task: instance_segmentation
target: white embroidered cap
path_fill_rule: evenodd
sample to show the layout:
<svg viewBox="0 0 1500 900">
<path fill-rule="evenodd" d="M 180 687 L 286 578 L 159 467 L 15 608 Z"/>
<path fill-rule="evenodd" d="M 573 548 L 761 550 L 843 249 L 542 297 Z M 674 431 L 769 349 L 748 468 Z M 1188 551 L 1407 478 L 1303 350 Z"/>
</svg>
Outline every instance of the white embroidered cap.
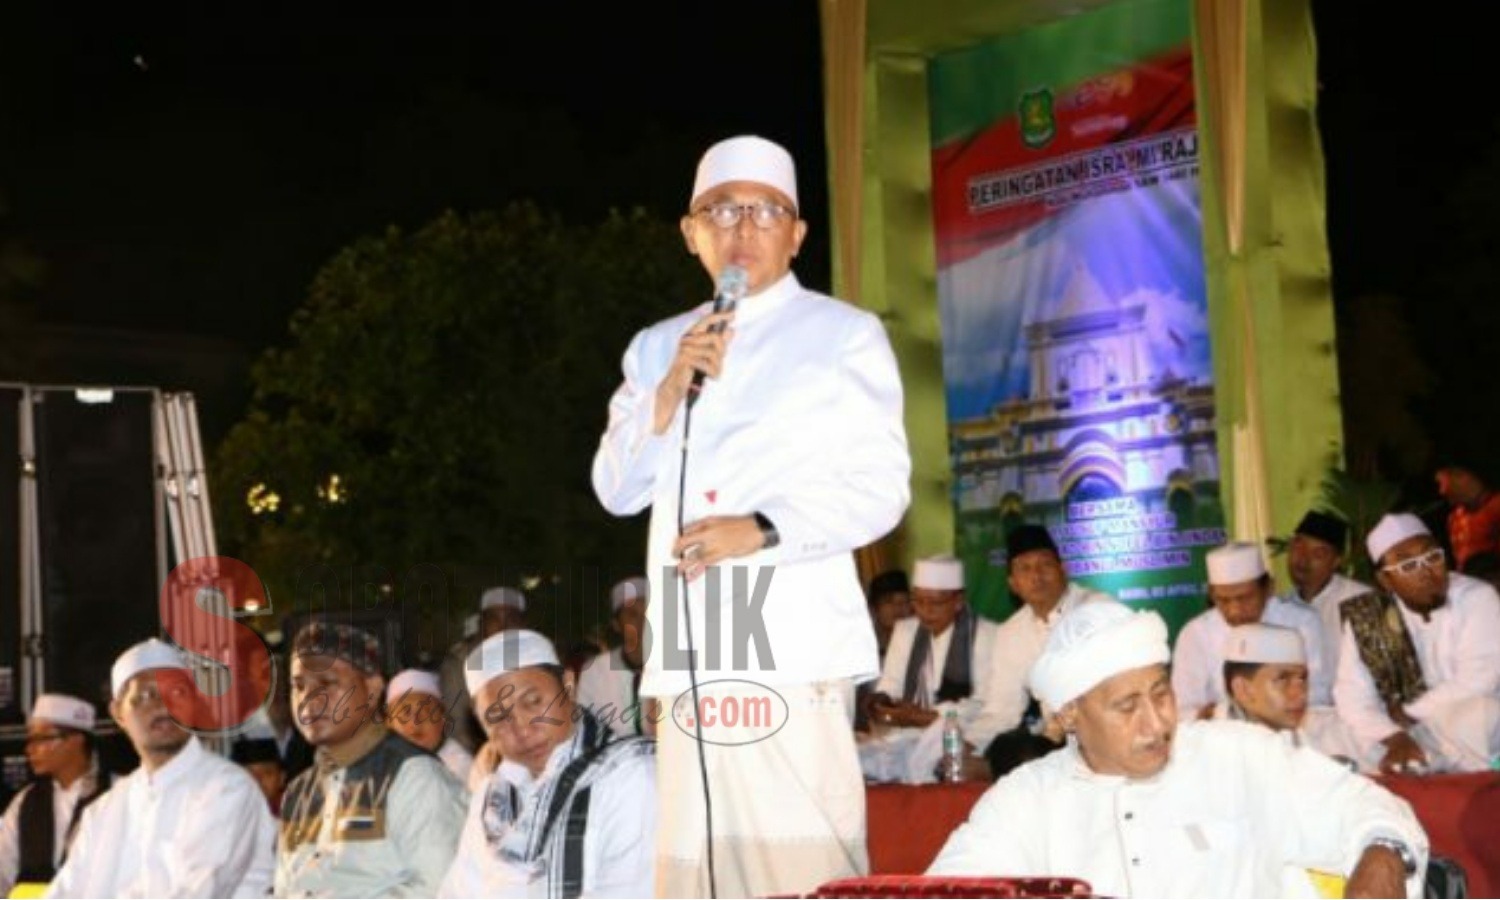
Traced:
<svg viewBox="0 0 1500 900">
<path fill-rule="evenodd" d="M 1367 538 L 1367 548 L 1372 560 L 1378 564 L 1385 553 L 1401 542 L 1416 536 L 1430 536 L 1431 533 L 1421 519 L 1409 513 L 1386 514 L 1370 532 Z"/>
<path fill-rule="evenodd" d="M 964 589 L 964 574 L 961 561 L 951 556 L 938 556 L 916 560 L 911 581 L 912 588 L 952 591 Z"/>
<path fill-rule="evenodd" d="M 1259 580 L 1267 572 L 1260 548 L 1255 544 L 1247 542 L 1232 542 L 1208 552 L 1205 558 L 1209 583 L 1213 585 L 1230 585 Z"/>
<path fill-rule="evenodd" d="M 418 669 L 408 669 L 402 671 L 392 678 L 388 685 L 386 697 L 388 704 L 395 704 L 407 693 L 419 693 L 442 699 L 442 693 L 439 676 L 435 673 Z"/>
<path fill-rule="evenodd" d="M 534 631 L 523 629 L 508 629 L 490 636 L 471 653 L 465 663 L 465 678 L 467 689 L 472 697 L 491 680 L 524 668 L 541 665 L 560 665 L 559 658 L 552 643 L 544 636 Z"/>
<path fill-rule="evenodd" d="M 186 659 L 178 648 L 152 637 L 129 648 L 116 659 L 111 670 L 112 695 L 118 699 L 129 679 L 142 672 L 155 669 L 189 669 Z"/>
<path fill-rule="evenodd" d="M 1224 661 L 1265 664 L 1306 665 L 1307 661 L 1304 643 L 1301 634 L 1294 629 L 1261 623 L 1251 623 L 1232 628 L 1224 650 Z"/>
<path fill-rule="evenodd" d="M 689 206 L 705 193 L 723 184 L 740 181 L 762 184 L 778 190 L 789 199 L 794 207 L 798 206 L 795 165 L 790 154 L 778 144 L 756 136 L 739 136 L 724 140 L 712 146 L 703 155 L 698 166 Z"/>
<path fill-rule="evenodd" d="M 83 731 L 92 731 L 96 723 L 96 712 L 92 704 L 70 695 L 51 693 L 38 695 L 33 705 L 28 721 L 40 721 Z"/>
</svg>

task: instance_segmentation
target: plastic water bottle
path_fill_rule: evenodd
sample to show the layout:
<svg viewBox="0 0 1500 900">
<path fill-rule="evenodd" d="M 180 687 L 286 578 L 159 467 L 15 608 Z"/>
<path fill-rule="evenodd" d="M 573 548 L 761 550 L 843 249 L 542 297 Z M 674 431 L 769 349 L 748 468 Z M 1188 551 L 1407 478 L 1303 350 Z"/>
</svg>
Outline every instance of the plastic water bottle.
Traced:
<svg viewBox="0 0 1500 900">
<path fill-rule="evenodd" d="M 949 783 L 963 781 L 964 755 L 964 739 L 956 710 L 945 711 L 942 734 L 942 758 L 939 770 L 941 781 Z"/>
</svg>

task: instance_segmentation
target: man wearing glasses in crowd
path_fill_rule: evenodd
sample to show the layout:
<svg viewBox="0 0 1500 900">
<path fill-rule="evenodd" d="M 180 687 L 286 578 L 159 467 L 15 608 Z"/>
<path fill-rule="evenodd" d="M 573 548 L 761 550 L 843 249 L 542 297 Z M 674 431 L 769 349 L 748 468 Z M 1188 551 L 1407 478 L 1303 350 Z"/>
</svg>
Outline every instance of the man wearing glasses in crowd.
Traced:
<svg viewBox="0 0 1500 900">
<path fill-rule="evenodd" d="M 17 883 L 49 883 L 61 864 L 83 810 L 107 787 L 100 773 L 93 731 L 96 718 L 94 707 L 82 699 L 62 694 L 42 694 L 36 699 L 27 722 L 26 758 L 35 780 L 19 792 L 0 819 L 0 896 L 8 896 Z"/>
<path fill-rule="evenodd" d="M 1500 598 L 1489 584 L 1449 571 L 1444 551 L 1419 518 L 1409 514 L 1386 515 L 1366 539 L 1380 591 L 1344 602 L 1342 609 L 1345 622 L 1334 694 L 1338 711 L 1366 752 L 1378 759 L 1382 772 L 1472 771 L 1485 769 L 1500 750 Z"/>
<path fill-rule="evenodd" d="M 622 384 L 610 402 L 609 423 L 593 465 L 593 485 L 606 510 L 625 517 L 652 507 L 648 546 L 649 634 L 681 634 L 684 580 L 705 703 L 755 704 L 773 688 L 789 709 L 784 723 L 740 730 L 733 746 L 703 742 L 707 788 L 711 796 L 713 857 L 708 857 L 705 800 L 694 737 L 679 722 L 658 727 L 661 818 L 657 886 L 661 896 L 756 896 L 803 893 L 832 878 L 863 873 L 866 864 L 863 780 L 851 727 L 856 683 L 878 675 L 876 645 L 852 551 L 889 533 L 908 506 L 910 465 L 902 417 L 902 386 L 889 342 L 878 317 L 802 287 L 790 268 L 809 227 L 799 213 L 795 167 L 788 151 L 760 137 L 742 136 L 717 143 L 701 159 L 681 229 L 688 249 L 717 284 L 731 266 L 742 270 L 747 291 L 736 312 L 711 313 L 706 305 L 641 330 L 624 353 Z M 672 703 L 691 687 L 681 645 L 658 640 L 648 648 L 640 694 Z M 708 378 L 691 418 L 691 454 L 684 473 L 683 449 L 689 399 L 698 372 Z"/>
</svg>

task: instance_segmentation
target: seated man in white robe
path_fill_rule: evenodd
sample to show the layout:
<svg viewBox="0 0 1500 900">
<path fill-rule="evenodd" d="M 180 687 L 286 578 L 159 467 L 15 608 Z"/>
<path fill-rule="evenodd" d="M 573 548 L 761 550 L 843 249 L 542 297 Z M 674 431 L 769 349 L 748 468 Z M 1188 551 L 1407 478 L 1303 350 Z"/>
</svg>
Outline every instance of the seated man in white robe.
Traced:
<svg viewBox="0 0 1500 900">
<path fill-rule="evenodd" d="M 292 699 L 297 726 L 316 751 L 315 764 L 292 781 L 284 794 L 275 884 L 277 896 L 393 897 L 398 896 L 433 896 L 454 855 L 463 821 L 465 795 L 462 787 L 435 756 L 388 731 L 380 721 L 377 708 L 385 684 L 380 672 L 380 646 L 374 635 L 349 624 L 318 619 L 304 626 L 293 640 L 291 665 Z"/>
<path fill-rule="evenodd" d="M 387 721 L 390 728 L 406 740 L 436 755 L 459 783 L 467 785 L 475 758 L 452 735 L 454 726 L 448 712 L 451 703 L 442 697 L 439 674 L 417 669 L 407 669 L 397 674 L 391 681 L 386 691 Z"/>
<path fill-rule="evenodd" d="M 1310 700 L 1315 705 L 1331 705 L 1332 670 L 1324 659 L 1325 647 L 1318 615 L 1304 603 L 1273 596 L 1273 583 L 1258 545 L 1237 541 L 1212 550 L 1205 556 L 1212 607 L 1189 621 L 1180 632 L 1175 645 L 1171 679 L 1178 704 L 1186 717 L 1211 718 L 1215 705 L 1227 697 L 1227 688 L 1222 679 L 1223 653 L 1231 627 L 1256 622 L 1292 627 L 1303 635 L 1308 655 Z"/>
<path fill-rule="evenodd" d="M 939 556 L 916 561 L 911 581 L 912 606 L 917 615 L 896 622 L 882 672 L 872 692 L 861 699 L 868 722 L 891 726 L 925 728 L 939 718 L 938 704 L 966 700 L 979 689 L 988 670 L 997 625 L 974 615 L 965 602 L 963 564 L 953 557 Z"/>
<path fill-rule="evenodd" d="M 1348 526 L 1343 520 L 1326 513 L 1309 511 L 1298 524 L 1287 546 L 1287 567 L 1293 587 L 1278 595 L 1285 602 L 1305 604 L 1318 614 L 1324 647 L 1323 658 L 1331 679 L 1336 677 L 1342 628 L 1341 605 L 1346 600 L 1372 592 L 1371 587 L 1341 574 L 1348 541 Z"/>
<path fill-rule="evenodd" d="M 1306 746 L 1345 764 L 1369 771 L 1369 766 L 1360 767 L 1355 744 L 1333 707 L 1310 707 L 1308 703 L 1308 667 L 1303 637 L 1296 630 L 1262 623 L 1253 623 L 1232 628 L 1225 652 L 1224 678 L 1229 690 L 1229 698 L 1217 705 L 1214 718 L 1249 722 L 1270 728 L 1294 746 Z"/>
<path fill-rule="evenodd" d="M 652 724 L 644 713 L 638 693 L 644 664 L 643 639 L 649 585 L 645 577 L 633 577 L 617 583 L 611 590 L 612 626 L 621 639 L 620 646 L 589 661 L 579 673 L 576 703 L 589 711 L 617 737 L 650 734 Z"/>
<path fill-rule="evenodd" d="M 474 706 L 504 760 L 481 790 L 472 797 L 458 853 L 441 887 L 440 896 L 650 897 L 655 895 L 657 810 L 655 742 L 642 737 L 615 738 L 588 710 L 573 704 L 573 675 L 562 667 L 551 643 L 544 636 L 528 630 L 510 630 L 491 636 L 477 648 L 465 668 Z"/>
<path fill-rule="evenodd" d="M 1500 752 L 1500 598 L 1489 584 L 1448 571 L 1445 553 L 1420 519 L 1407 513 L 1385 516 L 1367 538 L 1367 548 L 1376 565 L 1380 592 L 1344 602 L 1342 609 L 1345 623 L 1335 695 L 1337 709 L 1364 752 L 1375 754 L 1382 772 L 1480 771 Z"/>
<path fill-rule="evenodd" d="M 1062 731 L 1051 718 L 1043 717 L 1038 703 L 1026 686 L 1026 677 L 1044 647 L 1047 636 L 1060 618 L 1087 601 L 1113 602 L 1113 598 L 1069 581 L 1057 547 L 1046 527 L 1026 523 L 1007 534 L 1007 584 L 1019 608 L 997 628 L 987 670 L 981 674 L 979 697 L 983 705 L 975 721 L 965 731 L 966 738 L 984 753 L 995 777 L 1006 773 L 1022 763 L 1055 750 L 1062 745 Z"/>
<path fill-rule="evenodd" d="M 1031 687 L 1069 733 L 1068 747 L 1020 767 L 990 788 L 944 847 L 927 874 L 948 876 L 1075 877 L 1086 880 L 1097 895 L 1125 897 L 1286 897 L 1289 869 L 1313 869 L 1347 877 L 1347 896 L 1420 896 L 1428 840 L 1405 801 L 1307 748 L 1295 748 L 1263 728 L 1232 722 L 1180 722 L 1166 667 L 1169 656 L 1166 625 L 1156 613 L 1136 613 L 1117 603 L 1088 603 L 1059 620 L 1030 676 Z"/>
<path fill-rule="evenodd" d="M 110 713 L 140 756 L 141 765 L 86 809 L 66 861 L 47 891 L 51 897 L 265 897 L 271 892 L 276 828 L 259 786 L 242 768 L 208 750 L 174 718 L 174 711 L 185 710 L 199 698 L 184 657 L 176 648 L 154 638 L 131 647 L 112 665 Z"/>
</svg>

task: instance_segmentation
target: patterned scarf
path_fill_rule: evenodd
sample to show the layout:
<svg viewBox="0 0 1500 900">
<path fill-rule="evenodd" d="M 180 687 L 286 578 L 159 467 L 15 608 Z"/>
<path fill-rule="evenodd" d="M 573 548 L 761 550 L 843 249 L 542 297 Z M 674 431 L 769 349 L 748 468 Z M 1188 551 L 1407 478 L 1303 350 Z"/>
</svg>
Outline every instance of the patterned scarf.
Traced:
<svg viewBox="0 0 1500 900">
<path fill-rule="evenodd" d="M 1382 699 L 1388 705 L 1404 705 L 1423 695 L 1427 689 L 1415 648 L 1399 611 L 1397 599 L 1381 593 L 1369 593 L 1344 601 L 1340 607 L 1341 618 L 1351 626 L 1361 659 L 1365 664 Z"/>
<path fill-rule="evenodd" d="M 486 787 L 481 821 L 488 849 L 508 864 L 526 870 L 533 879 L 547 874 L 549 897 L 578 897 L 583 887 L 583 847 L 592 785 L 616 770 L 624 762 L 655 753 L 655 741 L 633 737 L 615 740 L 590 712 L 580 707 L 581 717 L 562 757 L 548 764 L 551 772 L 524 803 L 514 785 L 502 778 L 492 778 Z"/>
<path fill-rule="evenodd" d="M 935 691 L 934 703 L 967 698 L 972 693 L 971 658 L 975 634 L 973 618 L 966 607 L 961 609 L 951 626 L 953 630 L 940 684 L 929 688 Z M 931 653 L 932 637 L 926 627 L 918 625 L 907 667 L 902 699 L 907 702 L 919 702 L 918 681 Z"/>
</svg>

